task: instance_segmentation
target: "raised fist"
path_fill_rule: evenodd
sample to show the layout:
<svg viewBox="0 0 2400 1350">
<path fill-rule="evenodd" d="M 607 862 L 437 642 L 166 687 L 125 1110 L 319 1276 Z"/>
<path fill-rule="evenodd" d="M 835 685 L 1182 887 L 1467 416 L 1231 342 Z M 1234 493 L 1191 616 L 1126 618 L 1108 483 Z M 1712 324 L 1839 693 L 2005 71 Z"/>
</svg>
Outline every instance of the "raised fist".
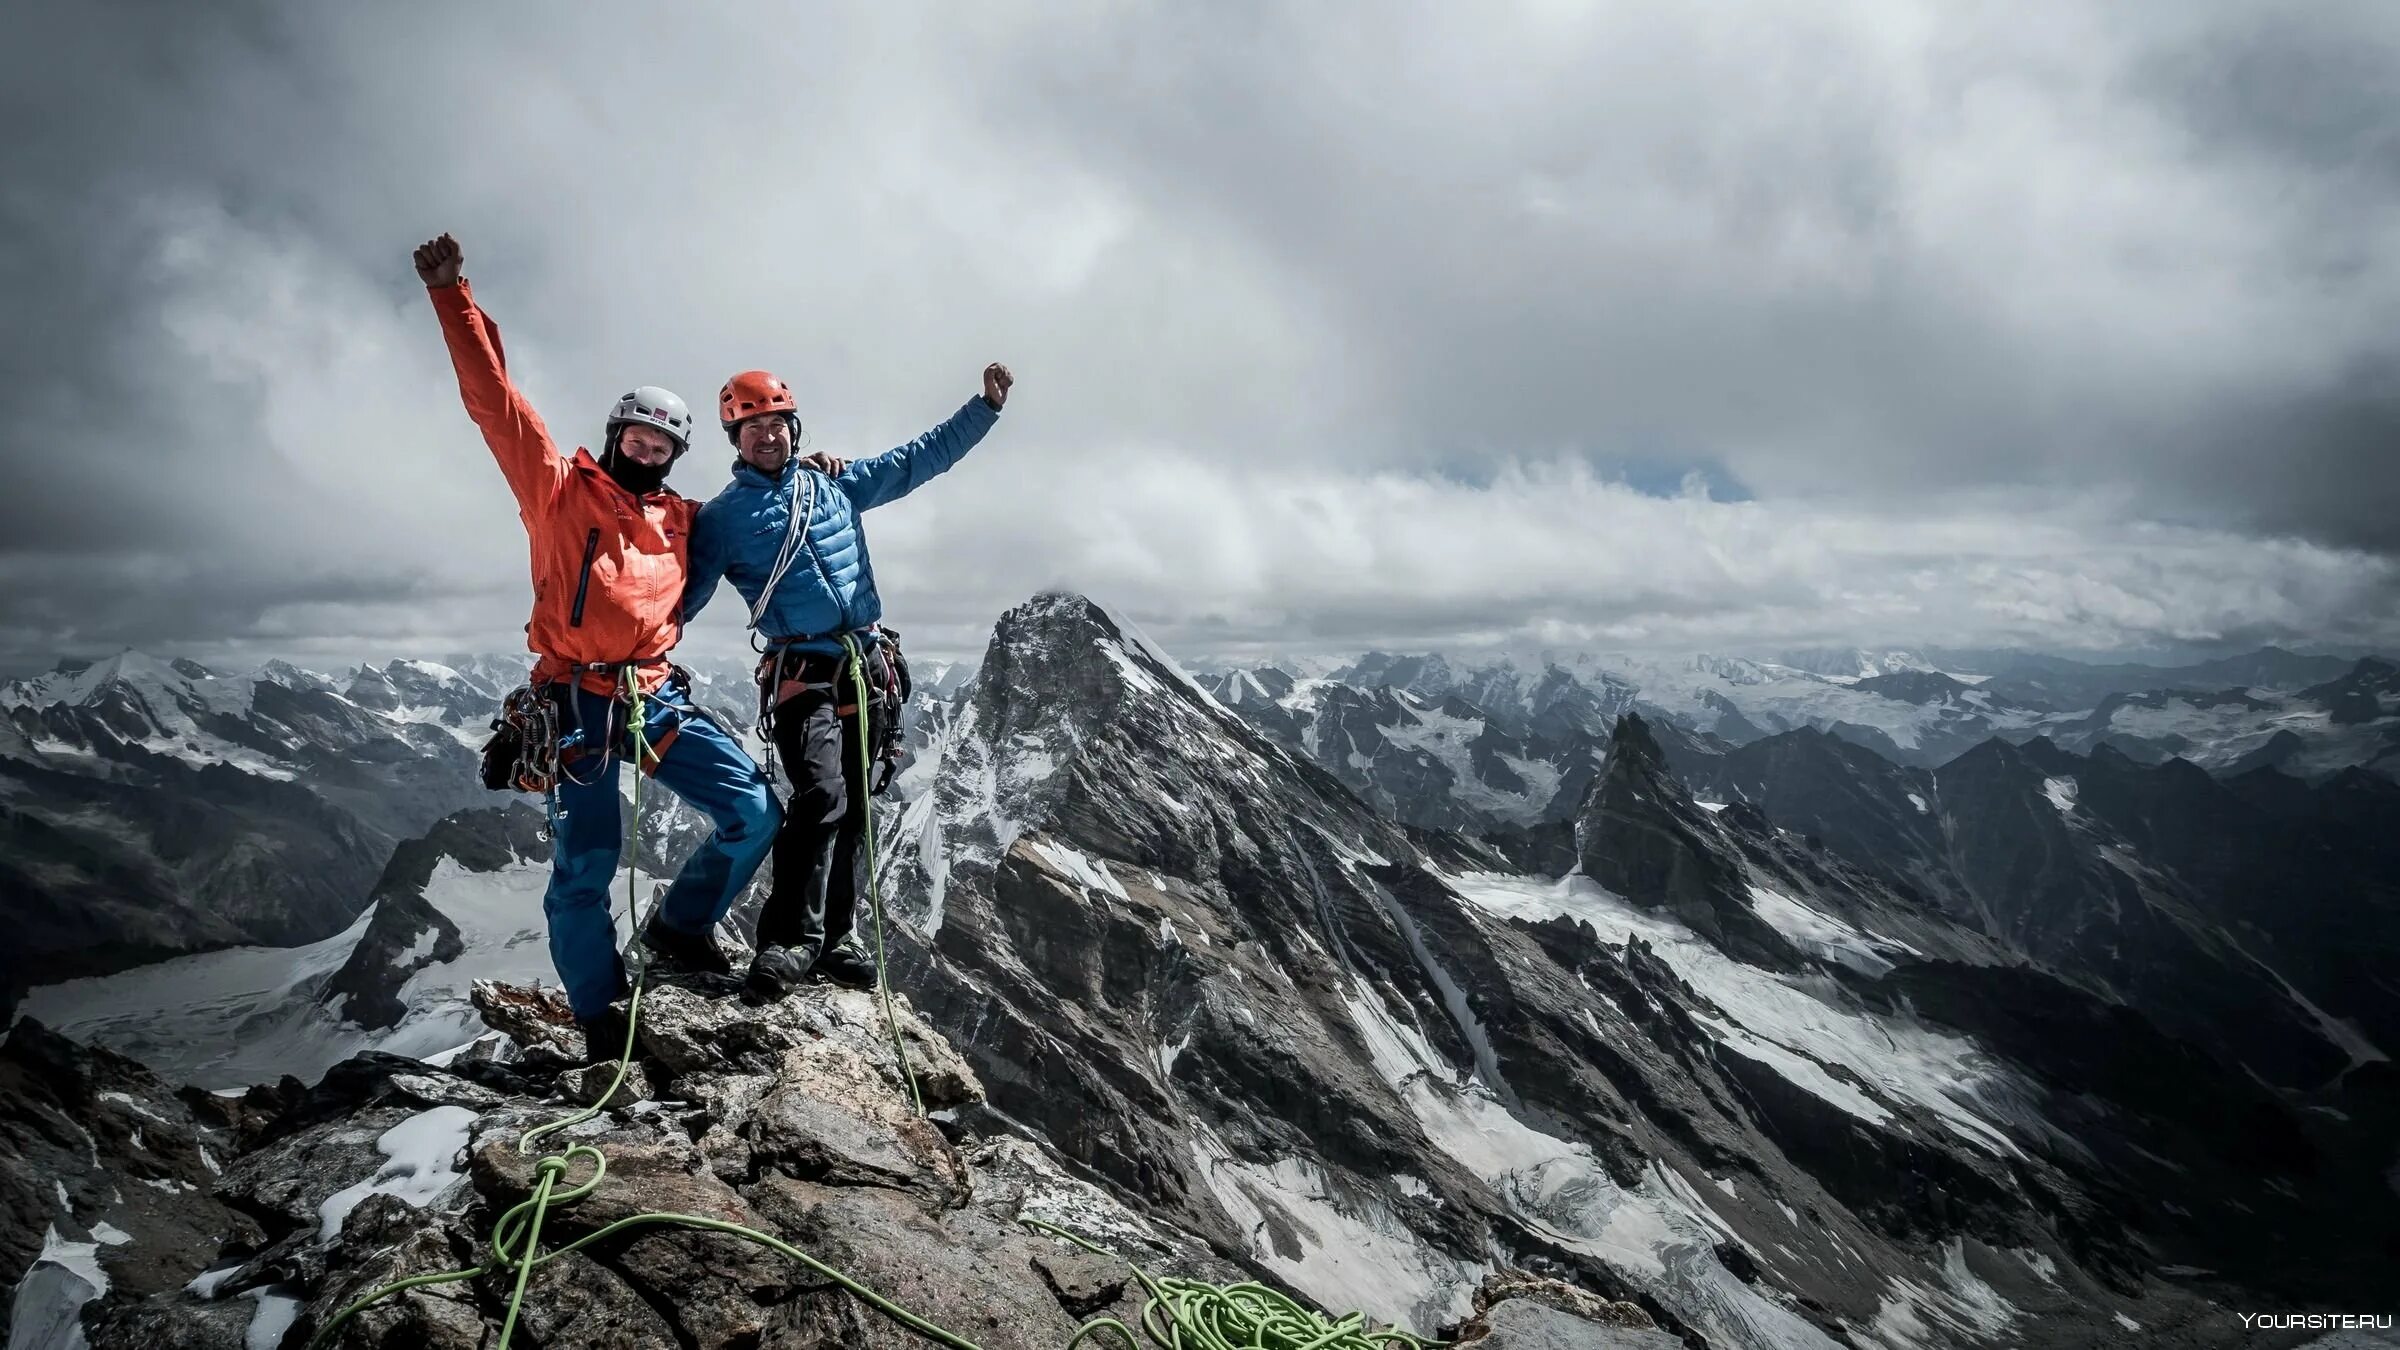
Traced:
<svg viewBox="0 0 2400 1350">
<path fill-rule="evenodd" d="M 1013 383 L 1013 377 L 1007 368 L 999 363 L 991 363 L 983 372 L 983 398 L 995 411 L 1003 408 L 1009 391 Z"/>
<path fill-rule="evenodd" d="M 416 274 L 429 289 L 454 285 L 459 281 L 463 262 L 463 254 L 459 244 L 450 234 L 445 233 L 415 249 L 413 258 Z"/>
</svg>

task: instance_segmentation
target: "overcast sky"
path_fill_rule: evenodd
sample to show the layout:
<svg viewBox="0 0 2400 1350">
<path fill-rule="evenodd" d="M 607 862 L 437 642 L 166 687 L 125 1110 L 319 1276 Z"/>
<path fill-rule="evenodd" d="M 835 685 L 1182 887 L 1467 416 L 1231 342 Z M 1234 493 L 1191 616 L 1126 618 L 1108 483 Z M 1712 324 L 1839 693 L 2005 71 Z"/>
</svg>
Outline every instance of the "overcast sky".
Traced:
<svg viewBox="0 0 2400 1350">
<path fill-rule="evenodd" d="M 2088 653 L 2277 642 L 2393 645 L 2400 630 L 2400 4 L 2092 3 L 1017 5 L 82 4 L 14 17 L 0 154 L 0 367 L 11 528 L 0 534 L 0 665 L 131 646 L 225 662 L 515 649 L 529 598 L 522 533 L 501 480 L 464 415 L 408 250 L 452 230 L 525 388 L 566 444 L 595 443 L 614 394 L 656 381 L 706 410 L 727 373 L 766 365 L 796 386 L 817 448 L 873 454 L 940 421 L 998 358 L 1021 380 L 1001 425 L 954 473 L 868 519 L 889 618 L 927 650 L 975 653 L 999 611 L 1049 585 L 1094 593 L 1188 657 L 1497 644 L 1764 651 L 1814 643 L 2028 645 Z M 722 486 L 731 455 L 710 431 L 671 482 L 703 498 Z M 720 602 L 686 642 L 739 651 L 741 606 Z"/>
</svg>

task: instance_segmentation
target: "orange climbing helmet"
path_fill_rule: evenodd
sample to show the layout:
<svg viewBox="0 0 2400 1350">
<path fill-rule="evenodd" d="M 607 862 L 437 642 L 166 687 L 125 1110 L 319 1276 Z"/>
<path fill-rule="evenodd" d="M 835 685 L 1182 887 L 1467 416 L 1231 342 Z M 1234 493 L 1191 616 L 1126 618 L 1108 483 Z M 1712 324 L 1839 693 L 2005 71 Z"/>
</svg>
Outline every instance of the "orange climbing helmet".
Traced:
<svg viewBox="0 0 2400 1350">
<path fill-rule="evenodd" d="M 720 422 L 730 438 L 734 437 L 737 424 L 745 419 L 763 414 L 780 412 L 792 417 L 796 437 L 798 420 L 796 399 L 786 383 L 771 373 L 763 370 L 752 370 L 737 374 L 727 381 L 720 391 Z"/>
</svg>

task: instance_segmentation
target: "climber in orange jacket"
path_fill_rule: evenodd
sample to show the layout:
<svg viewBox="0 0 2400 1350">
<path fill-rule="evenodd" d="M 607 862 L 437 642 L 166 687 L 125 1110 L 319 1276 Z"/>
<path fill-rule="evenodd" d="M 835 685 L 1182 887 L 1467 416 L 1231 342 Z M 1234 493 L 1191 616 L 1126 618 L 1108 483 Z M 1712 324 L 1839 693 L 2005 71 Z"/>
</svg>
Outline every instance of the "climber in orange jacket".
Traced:
<svg viewBox="0 0 2400 1350">
<path fill-rule="evenodd" d="M 692 701 L 687 676 L 666 658 L 681 636 L 688 540 L 699 504 L 664 487 L 664 478 L 688 445 L 692 419 L 681 398 L 648 385 L 621 396 L 607 418 L 603 455 L 563 456 L 507 372 L 498 327 L 473 300 L 458 243 L 446 234 L 415 250 L 414 265 L 439 318 L 465 406 L 509 482 L 531 542 L 534 600 L 527 645 L 539 657 L 530 678 L 559 708 L 561 768 L 549 801 L 554 870 L 545 899 L 551 953 L 577 1019 L 591 1032 L 610 1035 L 611 1004 L 627 990 L 607 893 L 623 846 L 617 765 L 635 754 L 631 692 L 638 687 L 647 750 L 639 767 L 713 820 L 716 832 L 691 855 L 641 935 L 656 964 L 672 969 L 730 972 L 713 931 L 770 850 L 781 817 L 766 777 L 734 738 Z"/>
</svg>

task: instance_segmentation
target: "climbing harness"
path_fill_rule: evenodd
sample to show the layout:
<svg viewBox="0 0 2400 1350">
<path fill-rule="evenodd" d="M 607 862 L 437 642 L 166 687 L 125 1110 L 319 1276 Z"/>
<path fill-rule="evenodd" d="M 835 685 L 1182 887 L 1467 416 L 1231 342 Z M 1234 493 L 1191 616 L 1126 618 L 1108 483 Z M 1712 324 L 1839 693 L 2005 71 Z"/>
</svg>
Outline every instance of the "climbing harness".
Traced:
<svg viewBox="0 0 2400 1350">
<path fill-rule="evenodd" d="M 570 748 L 567 740 L 568 718 L 562 716 L 560 702 L 579 700 L 584 690 L 576 678 L 539 685 L 521 685 L 504 696 L 500 714 L 489 722 L 493 733 L 481 750 L 482 781 L 489 790 L 551 794 L 561 782 L 582 786 L 591 780 L 578 779 L 566 766 L 576 759 L 598 752 L 605 767 L 614 751 L 617 699 L 608 703 L 596 752 L 588 738 Z M 663 658 L 593 663 L 574 666 L 575 675 L 604 674 L 619 677 L 626 687 L 638 689 L 638 670 Z M 652 771 L 680 729 L 678 725 L 667 733 L 636 765 Z M 576 731 L 582 729 L 581 703 L 571 702 Z M 689 672 L 671 664 L 669 669 L 690 684 Z"/>
<path fill-rule="evenodd" d="M 883 716 L 873 724 L 874 762 L 880 766 L 880 772 L 867 789 L 869 797 L 884 795 L 897 773 L 903 749 L 903 713 L 913 693 L 913 684 L 897 630 L 878 625 L 876 630 L 882 639 L 880 646 L 884 661 L 884 683 L 876 692 L 877 708 Z"/>
<path fill-rule="evenodd" d="M 542 1231 L 549 1214 L 592 1195 L 606 1177 L 607 1157 L 592 1145 L 575 1144 L 536 1161 L 532 1194 L 500 1214 L 491 1231 L 488 1257 L 478 1266 L 405 1278 L 375 1288 L 336 1312 L 308 1341 L 308 1350 L 321 1350 L 350 1319 L 384 1299 L 406 1291 L 493 1275 L 514 1276 L 495 1350 L 509 1350 L 534 1268 L 626 1232 L 648 1227 L 678 1227 L 738 1237 L 793 1259 L 908 1329 L 952 1350 L 982 1350 L 977 1344 L 919 1315 L 791 1244 L 754 1228 L 705 1216 L 658 1211 L 629 1215 L 552 1251 L 541 1250 Z M 1148 1294 L 1139 1321 L 1155 1350 L 1429 1350 L 1439 1344 L 1394 1328 L 1369 1330 L 1360 1312 L 1332 1320 L 1254 1281 L 1225 1286 L 1171 1277 L 1154 1277 L 1131 1261 L 1127 1263 Z M 624 1040 L 611 1081 L 589 1106 L 523 1132 L 518 1143 L 519 1155 L 531 1155 L 537 1141 L 591 1120 L 612 1104 L 629 1074 L 646 984 L 647 962 L 638 956 L 628 963 L 632 977 Z M 891 1008 L 870 802 L 866 822 L 870 905 L 874 919 L 881 1010 L 917 1113 L 924 1116 L 922 1097 Z M 629 664 L 625 673 L 636 768 L 632 791 L 634 828 L 639 828 L 643 798 L 641 764 L 656 757 L 649 743 L 638 676 Z M 1120 1319 L 1102 1316 L 1084 1324 L 1062 1350 L 1073 1350 L 1102 1332 L 1118 1335 L 1131 1350 L 1143 1350 L 1143 1341 Z M 1115 1255 L 1061 1227 L 1021 1216 L 1020 1223 L 1098 1254 Z M 856 640 L 844 634 L 854 687 L 863 709 L 868 692 Z M 628 868 L 627 915 L 638 910 L 639 855 Z M 862 776 L 872 762 L 864 715 L 858 742 Z M 582 1164 L 591 1175 L 569 1186 L 564 1180 Z"/>
</svg>

